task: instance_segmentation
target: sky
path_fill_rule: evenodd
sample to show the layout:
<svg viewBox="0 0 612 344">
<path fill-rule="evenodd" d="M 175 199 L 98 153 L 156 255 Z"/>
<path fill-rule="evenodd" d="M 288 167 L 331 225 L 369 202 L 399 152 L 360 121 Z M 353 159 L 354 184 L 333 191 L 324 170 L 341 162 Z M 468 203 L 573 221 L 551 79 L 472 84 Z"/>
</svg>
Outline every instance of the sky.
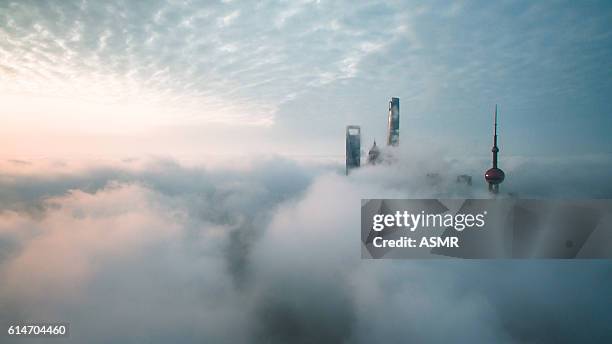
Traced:
<svg viewBox="0 0 612 344">
<path fill-rule="evenodd" d="M 490 148 L 492 111 L 497 102 L 500 110 L 500 146 L 505 156 L 573 156 L 612 153 L 610 98 L 612 91 L 612 7 L 608 1 L 500 1 L 430 2 L 252 1 L 4 1 L 0 1 L 0 155 L 13 158 L 40 156 L 136 156 L 151 154 L 166 156 L 200 156 L 215 154 L 343 155 L 345 125 L 361 124 L 366 147 L 375 139 L 384 141 L 388 98 L 395 96 L 401 99 L 401 142 L 411 147 L 437 146 L 448 155 L 486 157 Z"/>
<path fill-rule="evenodd" d="M 596 199 L 612 199 L 612 118 L 608 104 L 612 89 L 612 3 L 605 1 L 471 1 L 459 2 L 277 1 L 0 1 L 0 326 L 16 321 L 69 321 L 71 334 L 57 343 L 299 343 L 446 342 L 527 343 L 612 342 L 612 265 L 609 260 L 465 261 L 364 260 L 360 258 L 360 198 L 490 198 L 482 173 L 490 164 L 493 108 L 499 103 L 500 165 L 507 174 L 498 197 Z M 393 163 L 366 165 L 344 176 L 345 125 L 361 124 L 364 151 L 374 139 L 384 142 L 389 97 L 400 97 L 400 147 L 380 149 Z M 44 339 L 0 337 L 1 342 L 44 343 Z M 460 173 L 474 176 L 472 187 L 454 182 Z M 432 184 L 425 173 L 438 173 L 440 182 Z"/>
</svg>

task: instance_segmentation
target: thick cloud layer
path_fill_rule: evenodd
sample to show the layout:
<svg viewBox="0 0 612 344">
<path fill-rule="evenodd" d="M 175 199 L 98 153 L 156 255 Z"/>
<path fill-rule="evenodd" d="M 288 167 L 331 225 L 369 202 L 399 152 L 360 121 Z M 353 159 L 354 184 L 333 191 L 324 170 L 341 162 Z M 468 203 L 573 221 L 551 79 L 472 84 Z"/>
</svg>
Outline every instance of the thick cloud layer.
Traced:
<svg viewBox="0 0 612 344">
<path fill-rule="evenodd" d="M 484 187 L 476 176 L 473 187 L 455 184 L 454 176 L 472 165 L 459 161 L 432 163 L 415 156 L 408 159 L 402 155 L 394 165 L 366 167 L 345 178 L 340 167 L 303 164 L 275 158 L 231 167 L 191 167 L 168 160 L 136 163 L 130 162 L 80 167 L 45 166 L 43 173 L 35 163 L 14 164 L 1 175 L 0 254 L 0 322 L 56 320 L 71 322 L 70 343 L 121 342 L 307 343 L 434 342 L 566 342 L 609 341 L 612 301 L 607 296 L 612 285 L 612 265 L 606 261 L 437 261 L 372 261 L 359 259 L 359 199 L 367 197 L 427 197 L 431 196 L 484 197 Z M 583 172 L 596 170 L 587 162 L 566 167 L 560 181 L 570 178 L 578 191 L 572 194 L 565 185 L 566 195 L 612 197 L 604 185 L 612 185 L 608 177 L 589 183 Z M 508 165 L 508 191 L 531 196 L 563 196 L 563 190 L 552 193 L 521 181 L 524 165 L 531 165 L 534 176 L 560 163 L 547 161 L 546 166 L 518 161 Z M 440 173 L 435 183 L 422 172 Z M 595 165 L 607 166 L 604 158 Z"/>
</svg>

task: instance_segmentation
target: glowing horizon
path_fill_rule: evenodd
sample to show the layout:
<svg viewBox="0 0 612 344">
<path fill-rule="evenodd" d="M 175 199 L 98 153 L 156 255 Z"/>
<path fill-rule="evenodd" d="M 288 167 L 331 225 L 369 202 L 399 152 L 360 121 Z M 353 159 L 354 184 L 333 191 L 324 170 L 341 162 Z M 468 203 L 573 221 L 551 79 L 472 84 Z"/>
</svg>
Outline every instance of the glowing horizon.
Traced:
<svg viewBox="0 0 612 344">
<path fill-rule="evenodd" d="M 508 148 L 504 154 L 531 155 L 536 144 L 540 154 L 583 154 L 611 146 L 608 132 L 612 119 L 605 115 L 612 82 L 603 71 L 608 69 L 612 43 L 609 21 L 612 11 L 608 3 L 599 6 L 526 4 L 481 6 L 476 3 L 436 4 L 405 3 L 340 6 L 323 1 L 257 4 L 236 2 L 161 1 L 155 4 L 76 2 L 8 2 L 0 4 L 0 85 L 2 122 L 0 155 L 91 152 L 95 154 L 144 154 L 158 152 L 162 143 L 150 144 L 162 138 L 165 149 L 200 154 L 204 146 L 219 152 L 264 151 L 301 154 L 342 154 L 343 127 L 351 123 L 364 127 L 364 144 L 383 139 L 386 103 L 392 95 L 402 99 L 402 142 L 427 141 L 433 137 L 449 150 L 459 151 L 488 145 L 488 117 L 497 102 L 503 115 L 501 145 Z M 564 139 L 575 135 L 574 144 Z"/>
</svg>

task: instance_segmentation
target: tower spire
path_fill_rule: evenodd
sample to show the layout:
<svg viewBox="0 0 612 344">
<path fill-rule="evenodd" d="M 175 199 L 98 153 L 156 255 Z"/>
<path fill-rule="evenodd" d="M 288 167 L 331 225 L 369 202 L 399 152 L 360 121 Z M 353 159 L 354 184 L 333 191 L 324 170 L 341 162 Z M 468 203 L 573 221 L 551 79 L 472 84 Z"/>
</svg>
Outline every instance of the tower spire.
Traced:
<svg viewBox="0 0 612 344">
<path fill-rule="evenodd" d="M 497 104 L 495 104 L 494 122 L 494 131 L 495 143 L 496 145 L 497 129 Z"/>
<path fill-rule="evenodd" d="M 498 155 L 499 149 L 497 145 L 497 104 L 495 105 L 494 120 L 494 128 L 493 145 L 492 149 L 493 155 L 493 168 L 497 168 L 498 162 Z"/>
</svg>

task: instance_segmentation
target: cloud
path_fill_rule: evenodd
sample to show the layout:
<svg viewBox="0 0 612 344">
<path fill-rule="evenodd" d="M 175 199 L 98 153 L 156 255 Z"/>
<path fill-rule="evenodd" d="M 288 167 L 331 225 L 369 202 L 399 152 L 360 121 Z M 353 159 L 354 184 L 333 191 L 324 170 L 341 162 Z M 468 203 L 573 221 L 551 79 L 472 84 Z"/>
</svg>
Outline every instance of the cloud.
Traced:
<svg viewBox="0 0 612 344">
<path fill-rule="evenodd" d="M 285 329 L 265 317 L 257 318 L 272 342 L 284 342 L 298 338 L 307 341 L 326 337 L 328 342 L 368 343 L 374 341 L 393 342 L 411 339 L 418 342 L 535 342 L 576 341 L 607 337 L 605 327 L 612 314 L 606 310 L 611 304 L 596 306 L 612 281 L 609 262 L 517 262 L 489 261 L 476 262 L 360 261 L 354 229 L 359 228 L 359 207 L 354 201 L 364 197 L 425 197 L 425 190 L 414 189 L 421 176 L 404 168 L 402 179 L 390 173 L 392 169 L 381 166 L 368 171 L 363 170 L 348 178 L 340 176 L 326 176 L 316 179 L 301 201 L 280 210 L 254 253 L 261 290 L 272 290 L 262 301 L 272 314 L 283 314 L 281 324 L 287 324 Z M 595 323 L 576 323 L 577 315 L 587 313 L 592 306 L 599 317 Z M 456 197 L 466 192 L 452 182 L 442 187 Z M 320 296 L 312 296 L 306 304 L 299 298 L 313 290 Z M 321 320 L 321 314 L 332 314 L 337 321 Z M 597 292 L 590 294 L 591 283 L 597 284 Z M 444 197 L 436 188 L 430 188 L 435 196 Z M 557 314 L 573 314 L 564 319 Z M 328 292 L 318 291 L 325 284 Z M 278 285 L 283 286 L 280 292 L 273 288 Z M 576 293 L 579 300 L 572 299 Z"/>
<path fill-rule="evenodd" d="M 20 190 L 22 183 L 37 182 L 32 194 L 10 193 L 3 197 L 5 203 L 0 218 L 0 273 L 4 282 L 0 287 L 0 302 L 5 306 L 0 314 L 2 323 L 18 319 L 69 318 L 73 327 L 72 340 L 86 340 L 95 334 L 100 335 L 111 327 L 97 327 L 97 321 L 117 328 L 113 338 L 126 338 L 130 331 L 116 321 L 127 321 L 146 332 L 156 322 L 159 326 L 182 319 L 185 325 L 161 329 L 159 340 L 170 336 L 184 342 L 202 339 L 218 342 L 246 342 L 246 333 L 235 331 L 234 326 L 239 326 L 243 311 L 240 300 L 247 297 L 238 292 L 246 288 L 248 256 L 252 246 L 262 234 L 263 227 L 278 203 L 298 196 L 308 183 L 312 171 L 299 169 L 293 162 L 278 160 L 250 164 L 245 170 L 241 167 L 223 170 L 188 168 L 167 160 L 154 162 L 135 168 L 130 166 L 98 167 L 65 174 L 17 175 L 4 179 L 6 189 Z M 113 314 L 122 314 L 122 320 L 117 319 Z M 37 206 L 38 212 L 26 210 Z M 178 297 L 171 290 L 181 291 Z M 142 317 L 143 311 L 151 316 Z M 130 299 L 121 301 L 122 295 Z M 199 330 L 193 333 L 196 323 Z"/>
<path fill-rule="evenodd" d="M 365 51 L 356 56 L 351 52 L 366 44 L 371 44 L 368 38 L 348 27 L 331 31 L 324 28 L 337 12 L 328 13 L 325 5 L 312 3 L 254 4 L 170 3 L 159 1 L 145 6 L 129 3 L 114 2 L 102 4 L 85 2 L 42 5 L 31 3 L 6 3 L 0 13 L 6 20 L 1 32 L 7 39 L 0 47 L 3 53 L 0 65 L 13 76 L 1 85 L 4 90 L 16 93 L 64 99 L 52 116 L 61 117 L 61 109 L 69 113 L 89 111 L 88 122 L 81 123 L 91 130 L 105 124 L 92 119 L 111 116 L 118 111 L 129 116 L 116 116 L 115 121 L 123 121 L 123 127 L 132 129 L 146 115 L 147 123 L 156 125 L 174 123 L 179 115 L 182 122 L 208 122 L 272 124 L 278 106 L 284 102 L 287 93 L 301 93 L 304 86 L 318 79 L 317 74 L 327 75 L 325 83 L 340 78 L 353 77 L 360 59 L 371 51 Z M 267 24 L 266 17 L 277 16 L 282 29 Z M 336 51 L 328 51 L 334 40 L 348 46 Z M 67 94 L 87 101 L 82 103 L 67 102 Z M 305 51 L 312 51 L 311 59 L 298 58 Z M 318 36 L 328 30 L 329 37 L 322 42 Z M 14 109 L 24 105 L 20 99 L 14 99 Z M 102 107 L 111 107 L 116 111 L 94 111 Z M 298 18 L 290 26 L 284 25 L 285 21 Z"/>
<path fill-rule="evenodd" d="M 231 25 L 240 15 L 240 11 L 234 11 L 219 19 L 219 24 L 221 27 L 225 27 Z"/>
<path fill-rule="evenodd" d="M 365 167 L 346 178 L 340 169 L 298 163 L 278 158 L 227 166 L 189 166 L 170 160 L 140 161 L 77 167 L 60 165 L 43 173 L 38 163 L 6 165 L 18 170 L 3 173 L 0 229 L 0 321 L 53 319 L 71 322 L 70 342 L 124 342 L 138 333 L 148 342 L 293 342 L 354 343 L 403 341 L 407 338 L 423 342 L 535 342 L 584 341 L 594 338 L 607 339 L 611 305 L 605 296 L 612 283 L 610 264 L 604 261 L 571 262 L 445 261 L 372 261 L 359 259 L 359 199 L 366 197 L 477 197 L 485 187 L 476 181 L 472 191 L 454 184 L 454 172 L 467 170 L 467 163 L 426 161 L 418 156 L 400 154 L 395 165 Z M 507 174 L 516 181 L 503 190 L 528 189 L 518 177 L 524 162 Z M 441 175 L 441 185 L 428 185 L 419 166 Z M 576 182 L 585 165 L 575 164 L 565 168 Z M 591 189 L 578 182 L 584 194 L 598 191 L 596 182 Z M 536 175 L 540 165 L 530 163 Z M 30 192 L 17 192 L 30 184 Z"/>
<path fill-rule="evenodd" d="M 17 215 L 9 213 L 7 217 L 12 219 L 4 224 L 3 234 L 11 236 L 24 236 L 28 244 L 22 247 L 18 255 L 6 269 L 4 288 L 18 292 L 23 298 L 33 298 L 60 293 L 63 298 L 75 292 L 91 273 L 97 256 L 121 257 L 127 254 L 135 254 L 139 247 L 171 236 L 178 228 L 174 221 L 181 218 L 181 214 L 165 211 L 157 212 L 154 206 L 142 209 L 142 205 L 149 204 L 150 191 L 134 185 L 121 185 L 110 183 L 103 190 L 93 193 L 88 193 L 78 190 L 70 190 L 66 196 L 46 199 L 44 203 L 48 209 L 43 219 L 38 220 L 29 218 L 26 214 Z M 33 276 L 30 271 L 38 271 Z"/>
</svg>

